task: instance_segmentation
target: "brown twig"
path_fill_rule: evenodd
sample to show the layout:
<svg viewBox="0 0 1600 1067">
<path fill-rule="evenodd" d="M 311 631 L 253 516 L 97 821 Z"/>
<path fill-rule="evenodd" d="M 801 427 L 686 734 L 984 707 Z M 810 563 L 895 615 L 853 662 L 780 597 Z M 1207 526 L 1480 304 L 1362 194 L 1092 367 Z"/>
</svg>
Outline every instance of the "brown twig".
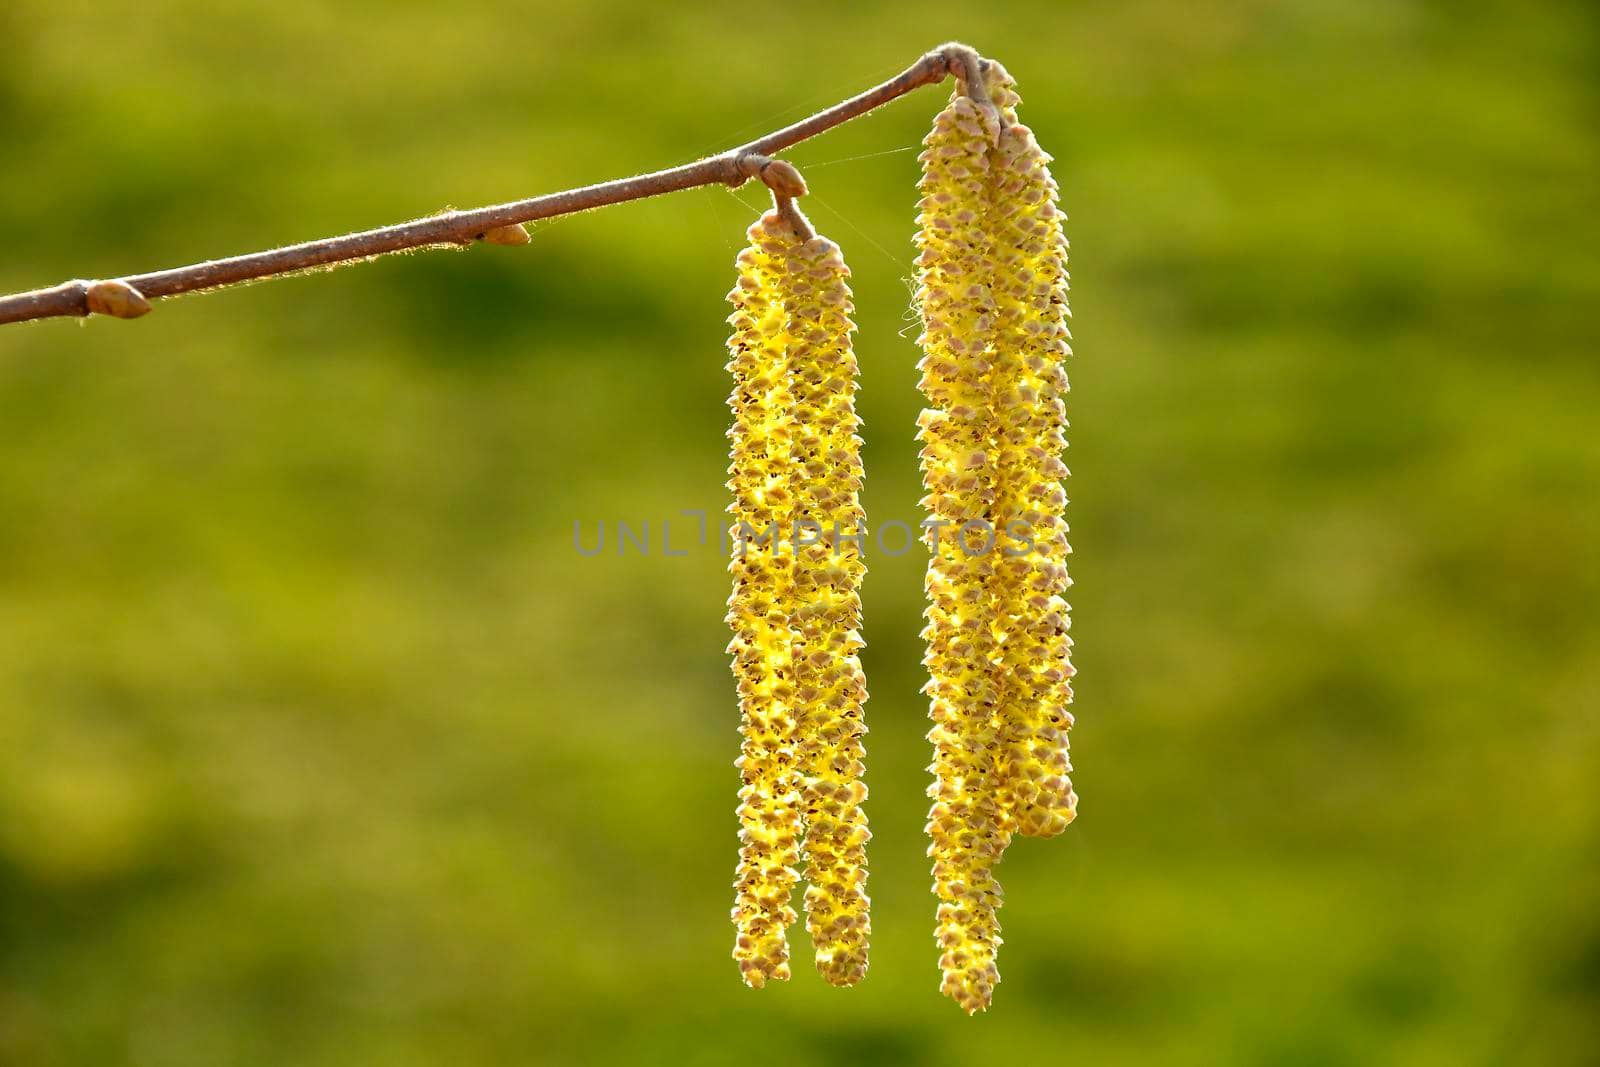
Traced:
<svg viewBox="0 0 1600 1067">
<path fill-rule="evenodd" d="M 979 58 L 969 46 L 951 43 L 931 51 L 894 78 L 812 116 L 726 152 L 669 169 L 474 210 L 452 211 L 392 226 L 171 269 L 101 281 L 73 280 L 54 287 L 0 297 L 0 324 L 63 316 L 86 316 L 95 312 L 132 318 L 149 310 L 148 301 L 426 247 L 463 245 L 494 235 L 497 243 L 512 237 L 506 227 L 712 184 L 738 185 L 759 176 L 781 197 L 793 199 L 780 185 L 790 178 L 767 157 L 867 113 L 918 88 L 958 73 L 970 86 Z"/>
</svg>

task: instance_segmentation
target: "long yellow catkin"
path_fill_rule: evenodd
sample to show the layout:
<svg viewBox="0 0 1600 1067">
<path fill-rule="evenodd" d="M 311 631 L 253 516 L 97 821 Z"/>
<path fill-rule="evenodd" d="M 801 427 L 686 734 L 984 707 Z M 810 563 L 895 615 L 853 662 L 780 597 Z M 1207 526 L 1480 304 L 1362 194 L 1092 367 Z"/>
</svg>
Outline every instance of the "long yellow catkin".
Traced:
<svg viewBox="0 0 1600 1067">
<path fill-rule="evenodd" d="M 797 519 L 797 615 L 798 756 L 807 829 L 804 844 L 807 916 L 819 970 L 832 985 L 851 986 L 865 976 L 870 927 L 865 845 L 870 836 L 862 807 L 867 791 L 863 781 L 865 679 L 855 652 L 862 646 L 859 588 L 865 569 L 860 552 L 865 519 L 858 497 L 863 475 L 854 397 L 857 368 L 852 348 L 851 294 L 846 281 L 848 270 L 837 246 L 819 236 L 791 249 L 783 289 L 788 315 L 788 377 L 794 404 Z"/>
<path fill-rule="evenodd" d="M 926 509 L 937 526 L 930 528 L 925 639 L 934 755 L 927 831 L 930 836 L 943 992 L 970 1013 L 986 1008 L 999 979 L 995 958 L 1000 941 L 997 913 L 1001 893 L 993 872 L 1010 838 L 1001 823 L 995 788 L 997 739 L 994 719 L 998 697 L 992 665 L 996 645 L 988 586 L 993 570 L 993 555 L 982 551 L 982 527 L 994 503 L 995 485 L 989 451 L 993 437 L 987 348 L 995 327 L 994 297 L 987 281 L 991 254 L 988 153 L 998 133 L 995 115 L 960 95 L 937 116 L 922 153 L 917 300 L 923 320 L 920 388 L 931 405 L 919 419 Z"/>
<path fill-rule="evenodd" d="M 1017 117 L 1014 83 L 1000 66 L 990 63 L 985 80 L 992 104 L 978 104 L 960 87 L 924 142 L 918 241 L 919 305 L 924 325 L 921 387 L 931 404 L 919 420 L 927 511 L 947 529 L 937 541 L 931 534 L 926 641 L 934 756 L 928 829 L 938 907 L 941 989 L 970 1014 L 988 1007 L 997 982 L 1000 889 L 993 873 L 1013 835 L 1054 836 L 1072 822 L 1076 807 L 1067 752 L 1070 688 L 1065 519 L 1060 452 L 1065 446 L 1066 244 L 1047 157 Z"/>
<path fill-rule="evenodd" d="M 729 569 L 734 582 L 727 619 L 735 635 L 729 645 L 741 711 L 740 855 L 734 886 L 735 957 L 745 983 L 755 988 L 790 977 L 787 929 L 798 917 L 791 904 L 802 835 L 801 782 L 796 762 L 797 729 L 793 672 L 794 562 L 775 530 L 791 518 L 789 440 L 793 427 L 785 375 L 785 311 L 779 294 L 794 236 L 779 220 L 764 218 L 750 229 L 751 245 L 737 257 L 738 281 L 728 298 L 733 304 L 728 369 L 734 378 L 729 479 L 734 544 Z"/>
<path fill-rule="evenodd" d="M 1049 837 L 1061 833 L 1075 816 L 1077 799 L 1071 784 L 1067 732 L 1071 725 L 1069 608 L 1063 597 L 1068 587 L 1066 497 L 1061 482 L 1068 472 L 1058 455 L 1065 447 L 1064 395 L 1068 388 L 1064 360 L 1069 355 L 1067 246 L 1056 185 L 1048 170 L 1049 160 L 1028 128 L 1016 120 L 1014 82 L 998 64 L 990 64 L 986 86 L 1002 117 L 1003 131 L 989 156 L 995 239 L 993 287 L 996 303 L 996 327 L 992 343 L 991 395 L 995 417 L 994 469 L 998 488 L 991 519 L 1004 536 L 996 558 L 994 622 L 1000 646 L 997 774 L 1000 808 L 1008 828 L 1027 836 Z"/>
<path fill-rule="evenodd" d="M 771 211 L 750 229 L 751 247 L 739 256 L 728 367 L 735 378 L 730 476 L 735 536 L 729 618 L 743 720 L 740 861 L 734 917 L 737 933 L 734 955 L 748 985 L 790 977 L 784 929 L 797 917 L 788 903 L 796 877 L 793 866 L 803 851 L 809 887 L 804 898 L 818 969 L 834 985 L 852 985 L 866 973 L 870 927 L 866 881 L 863 751 L 865 680 L 859 665 L 862 508 L 859 421 L 853 406 L 856 374 L 847 271 L 837 246 L 821 238 L 800 239 L 781 215 Z"/>
</svg>

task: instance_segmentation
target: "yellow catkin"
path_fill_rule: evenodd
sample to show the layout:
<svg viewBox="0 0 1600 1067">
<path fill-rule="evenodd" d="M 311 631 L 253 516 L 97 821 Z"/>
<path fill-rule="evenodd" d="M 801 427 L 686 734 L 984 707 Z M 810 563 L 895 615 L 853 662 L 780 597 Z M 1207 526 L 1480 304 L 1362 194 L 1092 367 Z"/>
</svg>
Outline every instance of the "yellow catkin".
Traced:
<svg viewBox="0 0 1600 1067">
<path fill-rule="evenodd" d="M 994 556 L 983 550 L 983 528 L 994 502 L 995 486 L 989 451 L 993 437 L 987 347 L 995 327 L 994 297 L 987 280 L 993 240 L 989 232 L 988 155 L 998 133 L 995 115 L 960 95 L 937 117 L 922 154 L 917 300 L 923 320 L 920 388 L 931 405 L 919 418 L 925 508 L 938 526 L 930 528 L 925 639 L 934 755 L 928 820 L 943 991 L 970 1014 L 987 1007 L 999 978 L 995 960 L 1000 941 L 997 915 L 1001 895 L 994 871 L 1010 838 L 1000 819 L 995 788 L 997 693 L 992 665 L 996 650 L 989 591 Z"/>
<path fill-rule="evenodd" d="M 869 901 L 865 891 L 868 830 L 862 806 L 867 791 L 863 780 L 865 679 L 855 652 L 862 646 L 859 588 L 865 569 L 860 550 L 865 517 L 858 498 L 863 476 L 854 400 L 857 367 L 852 348 L 851 294 L 846 281 L 848 270 L 837 246 L 818 236 L 790 249 L 782 290 L 787 312 L 789 392 L 793 400 L 797 567 L 795 682 L 797 686 L 798 752 L 806 826 L 804 842 L 807 923 L 821 974 L 833 985 L 851 986 L 865 976 L 870 932 Z"/>
<path fill-rule="evenodd" d="M 996 666 L 999 687 L 997 777 L 1001 813 L 1009 829 L 1027 836 L 1049 837 L 1061 833 L 1075 816 L 1077 799 L 1071 784 L 1067 732 L 1071 725 L 1069 608 L 1063 597 L 1068 587 L 1066 497 L 1060 480 L 1068 474 L 1059 456 L 1065 445 L 1064 395 L 1068 389 L 1064 360 L 1069 355 L 1067 246 L 1056 186 L 1048 170 L 1049 160 L 1028 128 L 1016 120 L 1013 82 L 998 64 L 991 64 L 987 87 L 1002 116 L 1002 132 L 990 155 L 989 186 L 993 204 L 995 329 L 991 344 L 991 396 L 995 420 L 992 456 L 997 488 L 992 514 L 1002 549 L 996 556 L 994 623 L 1000 654 Z"/>
<path fill-rule="evenodd" d="M 862 508 L 859 420 L 854 411 L 855 371 L 848 272 L 837 247 L 823 238 L 800 239 L 781 215 L 770 211 L 750 229 L 751 246 L 739 256 L 728 369 L 733 375 L 730 481 L 734 588 L 728 618 L 742 713 L 741 852 L 736 887 L 734 956 L 748 985 L 790 977 L 785 929 L 797 918 L 790 901 L 802 855 L 809 884 L 804 901 L 818 969 L 834 985 L 852 985 L 866 974 L 870 926 L 866 876 L 863 758 L 865 679 L 859 665 Z"/>
<path fill-rule="evenodd" d="M 733 376 L 730 479 L 733 548 L 729 568 L 734 582 L 727 619 L 735 635 L 729 646 L 741 710 L 740 854 L 734 887 L 735 957 L 745 983 L 755 988 L 791 976 L 786 931 L 798 916 L 791 904 L 803 831 L 793 671 L 794 629 L 794 560 L 782 550 L 781 526 L 789 520 L 791 408 L 785 378 L 785 313 L 780 294 L 790 249 L 796 242 L 788 227 L 769 215 L 750 228 L 751 245 L 737 257 L 738 280 L 728 299 L 734 306 L 727 367 Z"/>
<path fill-rule="evenodd" d="M 934 753 L 931 834 L 943 991 L 970 1013 L 987 1008 L 999 978 L 996 961 L 1000 891 L 993 872 L 1014 834 L 1049 837 L 1061 832 L 1076 815 L 1067 746 L 1072 669 L 1069 658 L 1066 499 L 1062 486 L 1068 342 L 1066 244 L 1048 157 L 1017 118 L 1015 84 L 996 63 L 984 75 L 989 103 L 979 105 L 959 89 L 924 143 L 919 224 L 919 306 L 924 324 L 921 386 L 931 405 L 919 419 L 927 511 L 946 531 L 931 547 L 926 637 Z"/>
</svg>

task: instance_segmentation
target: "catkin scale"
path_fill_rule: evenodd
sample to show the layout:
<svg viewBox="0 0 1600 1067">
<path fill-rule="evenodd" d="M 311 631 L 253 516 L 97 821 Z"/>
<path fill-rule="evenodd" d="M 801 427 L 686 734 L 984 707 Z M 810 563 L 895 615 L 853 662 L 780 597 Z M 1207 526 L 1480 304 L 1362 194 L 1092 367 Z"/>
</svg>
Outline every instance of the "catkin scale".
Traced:
<svg viewBox="0 0 1600 1067">
<path fill-rule="evenodd" d="M 1066 246 L 1047 158 L 1016 117 L 1014 83 L 996 63 L 985 75 L 986 102 L 974 101 L 962 85 L 923 143 L 917 301 L 924 327 L 921 389 L 931 406 L 918 417 L 926 511 L 946 530 L 929 532 L 927 656 L 934 759 L 929 820 L 943 991 L 969 1013 L 987 1008 L 997 982 L 999 886 L 993 873 L 1014 833 L 1049 837 L 1063 830 L 1076 813 L 1066 745 L 1071 669 L 1068 659 L 1065 497 L 1059 481 L 1067 472 L 1058 455 L 1065 444 Z"/>
<path fill-rule="evenodd" d="M 734 954 L 749 985 L 789 977 L 784 929 L 797 917 L 788 902 L 797 859 L 805 860 L 807 924 L 821 975 L 835 985 L 852 985 L 866 974 L 870 924 L 866 877 L 863 759 L 865 679 L 855 652 L 862 646 L 859 586 L 865 569 L 859 553 L 865 518 L 858 500 L 862 477 L 854 400 L 856 374 L 847 269 L 836 245 L 821 238 L 800 239 L 780 213 L 771 211 L 750 229 L 752 246 L 739 256 L 739 283 L 734 290 L 729 369 L 734 375 L 730 514 L 735 519 L 734 592 L 728 616 L 746 740 L 741 762 L 741 854 L 734 919 L 737 931 Z M 759 545 L 748 534 L 769 534 Z"/>
</svg>

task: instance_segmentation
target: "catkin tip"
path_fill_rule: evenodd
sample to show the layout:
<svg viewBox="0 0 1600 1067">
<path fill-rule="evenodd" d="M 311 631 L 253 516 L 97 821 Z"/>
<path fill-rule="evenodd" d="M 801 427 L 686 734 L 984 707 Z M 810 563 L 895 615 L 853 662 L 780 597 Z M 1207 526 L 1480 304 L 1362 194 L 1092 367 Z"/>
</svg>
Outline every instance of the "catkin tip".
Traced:
<svg viewBox="0 0 1600 1067">
<path fill-rule="evenodd" d="M 809 242 L 815 238 L 816 234 L 810 223 L 793 198 L 775 194 L 776 207 L 775 211 L 784 226 L 786 226 L 794 238 L 802 242 Z"/>
</svg>

